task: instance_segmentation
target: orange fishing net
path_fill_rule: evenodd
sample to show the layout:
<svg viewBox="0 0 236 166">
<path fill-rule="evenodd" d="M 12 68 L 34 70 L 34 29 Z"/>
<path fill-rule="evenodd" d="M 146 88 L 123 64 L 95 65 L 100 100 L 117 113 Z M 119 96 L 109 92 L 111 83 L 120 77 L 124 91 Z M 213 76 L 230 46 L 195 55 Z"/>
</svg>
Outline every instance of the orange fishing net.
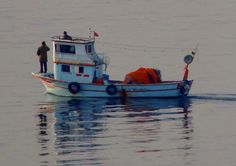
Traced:
<svg viewBox="0 0 236 166">
<path fill-rule="evenodd" d="M 161 78 L 160 71 L 156 69 L 150 68 L 144 68 L 142 67 L 140 68 L 135 71 L 128 73 L 125 77 L 124 83 L 129 83 L 144 84 L 159 83 L 161 82 Z"/>
</svg>

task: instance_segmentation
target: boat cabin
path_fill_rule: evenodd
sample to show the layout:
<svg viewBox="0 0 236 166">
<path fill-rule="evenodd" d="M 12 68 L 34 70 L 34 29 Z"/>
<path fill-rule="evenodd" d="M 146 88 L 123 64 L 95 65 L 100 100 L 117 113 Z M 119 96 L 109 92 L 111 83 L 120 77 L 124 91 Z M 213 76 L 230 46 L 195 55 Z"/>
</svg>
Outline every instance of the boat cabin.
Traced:
<svg viewBox="0 0 236 166">
<path fill-rule="evenodd" d="M 94 47 L 95 41 L 93 38 L 78 38 L 72 37 L 72 40 L 67 40 L 63 39 L 59 36 L 54 36 L 56 37 L 52 37 L 53 45 L 53 52 L 54 74 L 55 80 L 59 80 L 71 82 L 86 83 L 93 83 L 94 81 L 103 79 L 104 75 L 104 66 L 105 68 L 104 59 L 104 55 L 97 54 Z"/>
</svg>

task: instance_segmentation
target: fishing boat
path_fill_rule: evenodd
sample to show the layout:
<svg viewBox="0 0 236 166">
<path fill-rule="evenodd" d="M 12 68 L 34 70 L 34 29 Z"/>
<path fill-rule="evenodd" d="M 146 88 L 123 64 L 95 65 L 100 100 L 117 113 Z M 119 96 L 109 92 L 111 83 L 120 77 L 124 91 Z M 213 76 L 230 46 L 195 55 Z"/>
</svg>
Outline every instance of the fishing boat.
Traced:
<svg viewBox="0 0 236 166">
<path fill-rule="evenodd" d="M 180 97 L 187 96 L 191 88 L 193 80 L 188 80 L 188 67 L 194 58 L 195 52 L 185 56 L 184 60 L 186 64 L 183 79 L 175 81 L 165 81 L 161 80 L 161 75 L 160 70 L 149 68 L 142 68 L 127 74 L 124 80 L 119 81 L 110 79 L 106 71 L 107 65 L 107 59 L 105 55 L 96 53 L 95 48 L 95 37 L 89 37 L 85 38 L 81 37 L 72 37 L 72 39 L 64 39 L 59 36 L 52 37 L 53 49 L 53 73 L 32 73 L 33 76 L 41 81 L 45 87 L 47 93 L 53 94 L 58 96 L 79 97 L 99 97 L 118 98 L 116 97 L 129 98 L 142 97 L 146 98 L 155 97 L 161 98 Z"/>
</svg>

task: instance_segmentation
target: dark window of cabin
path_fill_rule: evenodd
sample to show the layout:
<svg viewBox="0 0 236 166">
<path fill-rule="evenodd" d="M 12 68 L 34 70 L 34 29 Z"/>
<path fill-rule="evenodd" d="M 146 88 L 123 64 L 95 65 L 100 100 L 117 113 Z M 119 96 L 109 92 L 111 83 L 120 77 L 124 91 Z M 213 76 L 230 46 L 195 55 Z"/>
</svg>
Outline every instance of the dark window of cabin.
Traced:
<svg viewBox="0 0 236 166">
<path fill-rule="evenodd" d="M 75 46 L 73 45 L 66 45 L 56 44 L 55 47 L 56 52 L 58 53 L 62 53 L 75 54 Z"/>
<path fill-rule="evenodd" d="M 70 72 L 70 66 L 68 65 L 62 65 L 61 67 L 61 71 L 64 72 Z"/>
<path fill-rule="evenodd" d="M 79 67 L 79 73 L 84 73 L 84 67 Z"/>
<path fill-rule="evenodd" d="M 86 54 L 87 53 L 92 53 L 92 45 L 90 44 L 89 44 L 85 45 Z"/>
</svg>

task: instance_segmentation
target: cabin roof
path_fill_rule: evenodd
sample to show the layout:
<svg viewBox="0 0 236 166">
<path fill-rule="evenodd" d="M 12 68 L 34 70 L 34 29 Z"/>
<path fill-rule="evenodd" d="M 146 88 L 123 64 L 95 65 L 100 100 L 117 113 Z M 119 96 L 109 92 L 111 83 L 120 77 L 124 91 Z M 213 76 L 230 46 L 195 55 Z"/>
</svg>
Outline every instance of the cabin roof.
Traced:
<svg viewBox="0 0 236 166">
<path fill-rule="evenodd" d="M 67 40 L 62 38 L 62 36 L 53 36 L 52 39 L 52 41 L 61 42 L 71 43 L 80 44 L 84 44 L 91 43 L 95 42 L 94 38 L 77 37 L 72 37 L 72 40 Z"/>
</svg>

